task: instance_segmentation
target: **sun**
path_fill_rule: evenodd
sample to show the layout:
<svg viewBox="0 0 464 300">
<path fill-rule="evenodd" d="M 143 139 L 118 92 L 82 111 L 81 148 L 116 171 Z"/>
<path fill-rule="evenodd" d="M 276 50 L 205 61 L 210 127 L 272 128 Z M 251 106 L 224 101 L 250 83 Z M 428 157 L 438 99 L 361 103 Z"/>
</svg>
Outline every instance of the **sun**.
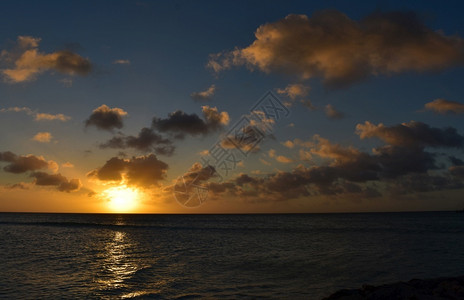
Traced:
<svg viewBox="0 0 464 300">
<path fill-rule="evenodd" d="M 131 212 L 135 210 L 138 206 L 141 195 L 140 191 L 138 189 L 125 186 L 119 186 L 113 187 L 107 189 L 102 193 L 104 197 L 109 199 L 108 206 L 112 211 L 117 212 Z"/>
</svg>

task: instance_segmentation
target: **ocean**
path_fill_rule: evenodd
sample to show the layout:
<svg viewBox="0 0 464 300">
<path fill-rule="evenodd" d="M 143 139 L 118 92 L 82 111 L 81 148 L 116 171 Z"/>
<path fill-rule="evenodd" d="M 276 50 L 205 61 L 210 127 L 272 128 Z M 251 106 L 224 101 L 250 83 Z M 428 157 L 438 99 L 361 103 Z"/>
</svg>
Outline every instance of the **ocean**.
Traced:
<svg viewBox="0 0 464 300">
<path fill-rule="evenodd" d="M 117 299 L 135 298 L 166 299 L 320 299 L 342 288 L 357 288 L 365 284 L 379 284 L 411 279 L 464 275 L 464 214 L 453 212 L 415 212 L 409 213 L 309 214 L 190 215 L 66 214 L 0 213 L 0 298 L 17 299 L 64 298 Z"/>
</svg>

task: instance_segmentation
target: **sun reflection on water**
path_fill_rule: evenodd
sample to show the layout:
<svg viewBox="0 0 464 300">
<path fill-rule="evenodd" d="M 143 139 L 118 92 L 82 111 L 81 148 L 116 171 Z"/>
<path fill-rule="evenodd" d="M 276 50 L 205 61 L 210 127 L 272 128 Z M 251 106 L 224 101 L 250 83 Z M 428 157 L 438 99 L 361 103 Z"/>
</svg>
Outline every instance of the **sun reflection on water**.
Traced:
<svg viewBox="0 0 464 300">
<path fill-rule="evenodd" d="M 132 277 L 132 275 L 142 268 L 136 261 L 130 259 L 128 254 L 133 246 L 128 238 L 126 232 L 116 231 L 112 239 L 106 244 L 104 261 L 102 263 L 102 275 L 98 282 L 102 285 L 102 289 L 107 290 L 122 289 L 127 287 L 126 281 Z"/>
</svg>

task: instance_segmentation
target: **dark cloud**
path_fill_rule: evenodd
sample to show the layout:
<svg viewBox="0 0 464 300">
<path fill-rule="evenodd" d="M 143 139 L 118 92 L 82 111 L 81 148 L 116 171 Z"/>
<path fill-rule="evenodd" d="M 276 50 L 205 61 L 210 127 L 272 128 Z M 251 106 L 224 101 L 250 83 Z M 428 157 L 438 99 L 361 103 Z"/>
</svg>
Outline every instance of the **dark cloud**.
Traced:
<svg viewBox="0 0 464 300">
<path fill-rule="evenodd" d="M 54 70 L 67 75 L 79 75 L 83 76 L 89 74 L 92 69 L 92 65 L 90 61 L 73 52 L 68 50 L 64 50 L 46 54 L 39 52 L 38 46 L 41 39 L 27 36 L 19 36 L 16 47 L 11 51 L 3 51 L 1 56 L 2 62 L 8 66 L 2 72 L 7 81 L 14 83 L 33 80 L 36 78 L 36 75 L 49 70 Z"/>
<path fill-rule="evenodd" d="M 464 169 L 462 160 L 452 156 L 447 156 L 454 165 L 447 170 L 443 170 L 444 166 L 437 163 L 438 154 L 425 151 L 425 146 L 452 148 L 461 147 L 462 137 L 453 129 L 436 129 L 422 123 L 418 124 L 414 123 L 402 124 L 390 127 L 381 127 L 381 131 L 377 133 L 378 126 L 366 123 L 365 127 L 357 128 L 361 138 L 373 130 L 372 136 L 378 136 L 390 143 L 373 149 L 372 153 L 363 152 L 353 147 L 345 147 L 339 144 L 335 144 L 316 135 L 314 141 L 293 143 L 293 147 L 304 147 L 311 157 L 320 157 L 322 165 L 310 167 L 299 166 L 291 171 L 280 171 L 263 177 L 241 174 L 235 178 L 223 183 L 216 183 L 212 191 L 218 194 L 227 193 L 244 197 L 259 198 L 263 200 L 282 200 L 301 197 L 319 195 L 329 195 L 333 196 L 342 195 L 352 199 L 377 197 L 383 194 L 382 187 L 386 189 L 391 194 L 400 194 L 464 188 Z"/>
<path fill-rule="evenodd" d="M 123 109 L 119 108 L 111 108 L 106 105 L 102 105 L 95 109 L 90 116 L 85 122 L 86 127 L 90 126 L 94 126 L 99 129 L 104 130 L 108 130 L 110 131 L 116 128 L 121 129 L 123 126 L 123 117 L 128 114 Z"/>
<path fill-rule="evenodd" d="M 125 180 L 127 184 L 146 188 L 153 185 L 157 185 L 159 181 L 165 179 L 166 173 L 168 168 L 167 164 L 160 160 L 153 153 L 145 156 L 133 157 L 130 159 L 124 159 L 116 157 L 113 157 L 106 162 L 102 167 L 88 173 L 87 177 L 94 177 L 103 181 L 121 181 Z"/>
<path fill-rule="evenodd" d="M 345 115 L 341 112 L 336 109 L 333 105 L 329 104 L 327 106 L 326 104 L 325 110 L 326 116 L 331 119 L 340 119 L 344 118 Z"/>
<path fill-rule="evenodd" d="M 0 161 L 9 163 L 3 168 L 4 171 L 17 174 L 42 169 L 53 169 L 57 168 L 57 164 L 52 161 L 46 161 L 43 157 L 31 155 L 19 156 L 9 151 L 4 152 L 0 152 Z"/>
<path fill-rule="evenodd" d="M 464 179 L 464 166 L 462 165 L 455 165 L 457 166 L 452 166 L 449 168 L 449 172 L 454 176 Z"/>
<path fill-rule="evenodd" d="M 235 132 L 226 136 L 221 140 L 220 144 L 223 148 L 228 149 L 240 149 L 245 152 L 255 153 L 260 151 L 259 144 L 264 137 L 262 133 L 253 125 L 249 125 L 242 128 L 240 128 L 240 132 Z"/>
<path fill-rule="evenodd" d="M 4 188 L 9 189 L 15 189 L 28 190 L 30 188 L 30 184 L 22 182 L 18 182 L 20 183 L 16 183 L 7 185 L 3 185 Z"/>
<path fill-rule="evenodd" d="M 376 125 L 367 121 L 363 124 L 358 124 L 356 127 L 356 132 L 360 137 L 362 139 L 376 137 L 391 145 L 407 147 L 451 147 L 460 148 L 464 146 L 464 136 L 458 134 L 456 129 L 451 127 L 441 129 L 432 127 L 424 123 L 420 122 L 412 121 L 408 123 L 404 123 L 388 127 L 382 124 Z"/>
<path fill-rule="evenodd" d="M 459 114 L 464 113 L 464 104 L 458 102 L 446 100 L 444 99 L 437 99 L 435 100 L 425 104 L 425 109 L 433 111 L 440 114 L 446 114 L 450 113 Z"/>
<path fill-rule="evenodd" d="M 453 156 L 450 156 L 448 157 L 450 161 L 453 165 L 460 166 L 464 165 L 464 161 L 458 158 Z"/>
<path fill-rule="evenodd" d="M 464 188 L 464 182 L 457 178 L 449 176 L 443 175 L 417 174 L 409 174 L 402 177 L 389 185 L 389 193 L 396 195 L 415 193 L 419 192 L 420 193 L 444 190 L 459 189 Z"/>
<path fill-rule="evenodd" d="M 141 152 L 154 152 L 160 155 L 172 155 L 175 149 L 170 140 L 163 137 L 155 132 L 150 128 L 142 128 L 137 136 L 116 136 L 112 138 L 106 142 L 99 145 L 101 149 L 111 148 L 116 149 L 124 149 L 131 148 L 137 150 Z"/>
<path fill-rule="evenodd" d="M 65 192 L 69 192 L 76 191 L 80 189 L 82 185 L 79 179 L 73 179 L 69 180 L 64 176 L 60 174 L 50 174 L 43 172 L 34 172 L 29 175 L 35 179 L 34 184 L 40 186 L 54 186 L 60 191 Z"/>
<path fill-rule="evenodd" d="M 279 21 L 262 25 L 255 32 L 255 39 L 251 45 L 228 52 L 211 55 L 208 66 L 217 72 L 236 66 L 244 65 L 253 70 L 257 69 L 264 72 L 279 72 L 298 75 L 303 78 L 321 77 L 327 86 L 336 87 L 343 87 L 371 76 L 382 74 L 392 74 L 413 71 L 419 72 L 442 69 L 463 63 L 464 43 L 460 37 L 444 35 L 442 32 L 426 27 L 413 12 L 394 12 L 386 13 L 376 12 L 359 21 L 353 20 L 338 11 L 321 11 L 313 14 L 311 19 L 304 15 L 290 15 Z"/>
<path fill-rule="evenodd" d="M 118 157 L 113 157 L 107 161 L 102 167 L 92 171 L 87 175 L 90 177 L 96 177 L 100 180 L 105 181 L 119 181 L 123 180 L 122 173 L 126 169 L 127 161 Z"/>
<path fill-rule="evenodd" d="M 205 135 L 218 130 L 229 123 L 229 116 L 227 112 L 218 112 L 216 107 L 203 106 L 202 108 L 204 119 L 195 114 L 188 114 L 180 110 L 170 113 L 166 119 L 158 118 L 154 118 L 151 126 L 161 132 L 169 133 L 181 138 L 186 134 L 193 135 L 191 136 Z"/>
</svg>

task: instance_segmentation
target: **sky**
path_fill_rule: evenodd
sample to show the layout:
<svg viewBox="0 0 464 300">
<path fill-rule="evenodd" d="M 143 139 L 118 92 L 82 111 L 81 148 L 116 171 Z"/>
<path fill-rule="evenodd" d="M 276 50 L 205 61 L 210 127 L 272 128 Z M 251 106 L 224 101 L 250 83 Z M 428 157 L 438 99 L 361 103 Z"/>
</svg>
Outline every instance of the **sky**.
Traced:
<svg viewBox="0 0 464 300">
<path fill-rule="evenodd" d="M 0 211 L 8 212 L 171 213 L 283 213 L 454 210 L 463 209 L 464 173 L 464 21 L 460 2 L 396 1 L 108 1 L 41 1 L 3 1 L 0 15 Z"/>
</svg>

